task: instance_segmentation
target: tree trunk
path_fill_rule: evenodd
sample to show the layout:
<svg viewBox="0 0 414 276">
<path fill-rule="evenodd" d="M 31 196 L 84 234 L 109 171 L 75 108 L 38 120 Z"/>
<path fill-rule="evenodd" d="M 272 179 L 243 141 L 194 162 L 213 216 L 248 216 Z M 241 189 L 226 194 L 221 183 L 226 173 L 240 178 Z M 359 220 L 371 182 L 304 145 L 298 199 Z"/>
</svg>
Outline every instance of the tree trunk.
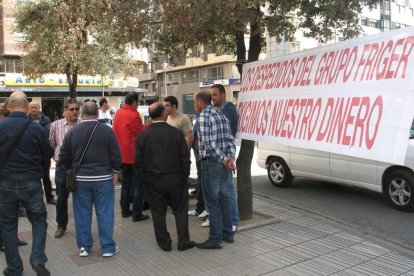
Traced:
<svg viewBox="0 0 414 276">
<path fill-rule="evenodd" d="M 68 82 L 69 88 L 69 97 L 72 99 L 76 99 L 77 94 L 76 91 L 78 80 L 78 72 L 77 68 L 74 68 L 73 73 L 72 71 L 71 64 L 69 63 L 66 65 L 65 72 Z"/>
<path fill-rule="evenodd" d="M 253 197 L 252 190 L 251 167 L 254 151 L 255 141 L 253 141 L 242 139 L 240 150 L 236 163 L 237 167 L 237 186 L 238 204 L 241 221 L 242 220 L 250 219 L 253 215 Z M 257 61 L 261 50 L 261 36 L 260 27 L 256 24 L 251 24 L 251 29 L 250 44 L 248 58 L 248 62 Z M 243 59 L 238 54 L 243 56 L 245 61 L 245 56 L 244 35 L 236 35 L 237 45 L 237 56 L 238 62 Z M 242 78 L 241 66 L 238 66 L 241 77 Z"/>
</svg>

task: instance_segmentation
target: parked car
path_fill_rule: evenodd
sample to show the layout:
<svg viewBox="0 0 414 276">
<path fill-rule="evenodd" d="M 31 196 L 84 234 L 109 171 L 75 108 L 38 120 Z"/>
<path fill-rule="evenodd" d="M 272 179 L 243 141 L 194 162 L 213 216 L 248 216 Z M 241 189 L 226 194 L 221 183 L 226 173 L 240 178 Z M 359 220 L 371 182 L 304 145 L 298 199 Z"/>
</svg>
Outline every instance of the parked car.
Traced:
<svg viewBox="0 0 414 276">
<path fill-rule="evenodd" d="M 294 177 L 307 177 L 325 181 L 345 184 L 365 188 L 377 192 L 382 192 L 387 199 L 395 208 L 405 211 L 414 211 L 414 120 L 410 132 L 409 142 L 405 162 L 403 166 L 377 161 L 321 151 L 260 142 L 258 144 L 258 155 L 257 162 L 260 167 L 267 169 L 269 179 L 271 183 L 277 187 L 286 187 L 290 185 Z"/>
</svg>

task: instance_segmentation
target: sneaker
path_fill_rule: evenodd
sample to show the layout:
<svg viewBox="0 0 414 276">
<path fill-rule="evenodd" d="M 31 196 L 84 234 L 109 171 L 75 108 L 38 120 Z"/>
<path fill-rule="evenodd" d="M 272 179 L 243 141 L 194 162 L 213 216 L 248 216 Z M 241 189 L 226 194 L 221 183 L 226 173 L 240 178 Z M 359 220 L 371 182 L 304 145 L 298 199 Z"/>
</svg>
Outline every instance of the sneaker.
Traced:
<svg viewBox="0 0 414 276">
<path fill-rule="evenodd" d="M 208 212 L 205 210 L 199 215 L 197 216 L 200 218 L 204 218 L 208 216 Z"/>
<path fill-rule="evenodd" d="M 235 232 L 236 232 L 238 227 L 235 225 L 232 226 L 232 231 Z"/>
<path fill-rule="evenodd" d="M 118 253 L 119 251 L 118 245 L 117 247 L 116 245 L 114 252 L 107 253 L 103 253 L 103 257 L 111 257 Z"/>
<path fill-rule="evenodd" d="M 79 251 L 79 256 L 82 257 L 88 257 L 89 254 L 87 250 L 83 247 L 81 247 Z"/>
<path fill-rule="evenodd" d="M 63 237 L 65 233 L 65 229 L 61 228 L 58 227 L 58 228 L 55 233 L 54 237 L 57 238 L 61 238 Z"/>
<path fill-rule="evenodd" d="M 200 225 L 203 227 L 209 227 L 210 223 L 209 225 L 209 219 L 205 219 L 207 220 Z"/>
<path fill-rule="evenodd" d="M 190 210 L 192 211 L 188 211 L 188 215 L 191 216 L 198 216 L 198 212 L 197 214 L 196 210 Z"/>
</svg>

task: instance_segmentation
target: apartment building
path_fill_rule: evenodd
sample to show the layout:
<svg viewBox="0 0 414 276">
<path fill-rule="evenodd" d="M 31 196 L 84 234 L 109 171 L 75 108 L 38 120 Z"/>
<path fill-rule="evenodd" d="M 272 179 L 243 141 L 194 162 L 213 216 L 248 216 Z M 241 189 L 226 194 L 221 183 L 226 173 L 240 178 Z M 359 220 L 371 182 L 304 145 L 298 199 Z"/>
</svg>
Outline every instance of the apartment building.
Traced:
<svg viewBox="0 0 414 276">
<path fill-rule="evenodd" d="M 24 54 L 20 48 L 20 44 L 25 38 L 24 34 L 14 32 L 15 20 L 14 21 L 15 4 L 16 0 L 3 0 L 0 6 L 0 98 L 8 97 L 14 90 L 20 90 L 26 93 L 30 100 L 37 100 L 41 105 L 42 111 L 53 119 L 62 117 L 64 99 L 69 96 L 69 90 L 65 74 L 49 74 L 37 79 L 30 79 L 24 75 L 24 66 L 21 57 Z M 143 94 L 147 91 L 138 87 L 138 80 L 133 78 L 126 79 L 104 80 L 99 76 L 79 76 L 77 92 L 79 102 L 85 99 L 93 99 L 98 101 L 102 96 L 106 96 L 114 108 L 118 108 L 123 103 L 126 93 L 131 92 L 137 92 Z"/>
</svg>

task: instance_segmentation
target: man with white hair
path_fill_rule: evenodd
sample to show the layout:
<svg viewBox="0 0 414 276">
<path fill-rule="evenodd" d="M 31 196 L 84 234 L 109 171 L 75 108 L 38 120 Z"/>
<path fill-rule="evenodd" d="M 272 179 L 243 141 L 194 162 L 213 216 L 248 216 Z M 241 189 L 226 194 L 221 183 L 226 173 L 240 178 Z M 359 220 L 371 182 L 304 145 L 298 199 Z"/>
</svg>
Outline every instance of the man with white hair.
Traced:
<svg viewBox="0 0 414 276">
<path fill-rule="evenodd" d="M 0 227 L 3 234 L 7 266 L 3 271 L 3 275 L 21 275 L 23 271 L 23 266 L 18 249 L 17 227 L 18 223 L 18 209 L 20 201 L 26 209 L 29 221 L 32 225 L 32 231 L 33 241 L 30 262 L 34 271 L 39 275 L 51 275 L 45 267 L 47 260 L 45 251 L 47 224 L 46 220 L 47 216 L 46 208 L 43 199 L 43 192 L 41 186 L 41 179 L 43 175 L 42 163 L 52 157 L 53 151 L 49 143 L 45 129 L 37 124 L 33 124 L 27 116 L 28 106 L 27 96 L 23 92 L 17 91 L 11 94 L 9 105 L 12 113 L 0 123 L 0 154 L 3 158 L 0 169 Z"/>
</svg>

